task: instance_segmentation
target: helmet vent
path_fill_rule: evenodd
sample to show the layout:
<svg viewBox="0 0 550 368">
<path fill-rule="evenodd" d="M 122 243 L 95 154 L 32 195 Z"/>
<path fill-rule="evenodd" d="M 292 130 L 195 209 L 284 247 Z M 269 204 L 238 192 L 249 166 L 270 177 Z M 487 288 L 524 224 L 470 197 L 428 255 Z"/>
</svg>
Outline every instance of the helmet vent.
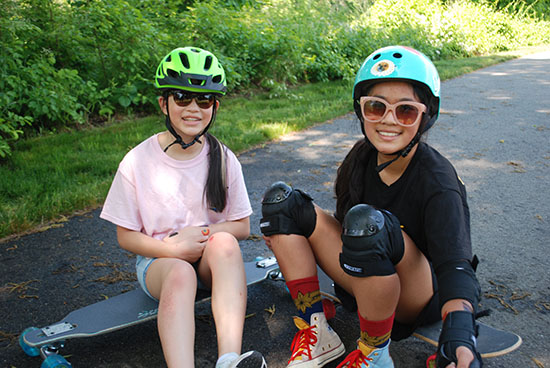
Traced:
<svg viewBox="0 0 550 368">
<path fill-rule="evenodd" d="M 400 53 L 395 53 L 394 52 L 393 57 L 398 59 L 402 58 L 402 54 Z"/>
<path fill-rule="evenodd" d="M 179 73 L 176 71 L 172 69 L 167 69 L 167 73 L 170 77 L 174 78 L 178 78 L 179 77 Z"/>
<path fill-rule="evenodd" d="M 376 60 L 381 57 L 381 54 L 378 54 L 374 56 L 373 59 L 374 60 Z"/>
<path fill-rule="evenodd" d="M 197 85 L 199 86 L 204 85 L 205 81 L 200 79 L 196 79 L 190 78 L 189 81 L 190 84 L 193 85 Z"/>
<path fill-rule="evenodd" d="M 189 69 L 190 67 L 189 59 L 188 59 L 187 55 L 183 53 L 179 53 L 180 58 L 181 62 L 186 69 Z"/>
<path fill-rule="evenodd" d="M 221 75 L 217 75 L 213 77 L 212 80 L 215 83 L 221 83 L 222 79 Z"/>
<path fill-rule="evenodd" d="M 209 70 L 211 68 L 212 62 L 212 55 L 211 57 L 210 55 L 206 57 L 205 60 L 204 66 L 204 70 Z"/>
</svg>

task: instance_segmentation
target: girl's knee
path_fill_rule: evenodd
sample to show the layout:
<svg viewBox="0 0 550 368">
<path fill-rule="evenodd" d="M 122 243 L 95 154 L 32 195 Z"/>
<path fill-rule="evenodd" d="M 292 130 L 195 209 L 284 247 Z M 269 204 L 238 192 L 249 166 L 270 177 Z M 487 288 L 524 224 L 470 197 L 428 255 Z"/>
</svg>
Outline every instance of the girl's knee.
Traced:
<svg viewBox="0 0 550 368">
<path fill-rule="evenodd" d="M 170 267 L 164 279 L 163 284 L 163 290 L 184 290 L 187 288 L 194 290 L 197 286 L 197 278 L 196 271 L 190 263 L 180 260 L 176 260 Z"/>
<path fill-rule="evenodd" d="M 224 259 L 237 256 L 241 257 L 241 254 L 239 244 L 237 240 L 234 236 L 229 233 L 225 232 L 214 233 L 208 240 L 205 250 L 209 257 L 220 257 Z"/>
</svg>

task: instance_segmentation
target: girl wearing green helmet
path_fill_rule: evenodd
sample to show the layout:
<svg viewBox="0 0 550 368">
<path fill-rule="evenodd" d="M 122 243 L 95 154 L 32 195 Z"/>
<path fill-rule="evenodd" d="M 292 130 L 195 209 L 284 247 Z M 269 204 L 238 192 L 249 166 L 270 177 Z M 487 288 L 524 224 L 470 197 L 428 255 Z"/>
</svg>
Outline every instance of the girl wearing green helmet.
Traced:
<svg viewBox="0 0 550 368">
<path fill-rule="evenodd" d="M 166 362 L 169 367 L 194 367 L 194 306 L 197 287 L 212 290 L 212 307 L 218 338 L 218 358 L 216 367 L 265 367 L 265 360 L 260 353 L 253 351 L 240 355 L 245 316 L 247 288 L 243 261 L 237 240 L 247 238 L 250 230 L 249 217 L 252 212 L 240 164 L 231 151 L 207 131 L 214 119 L 219 103 L 218 98 L 226 93 L 225 73 L 218 60 L 212 53 L 195 47 L 186 47 L 173 50 L 162 59 L 155 76 L 155 84 L 163 93 L 158 99 L 161 110 L 166 116 L 166 130 L 149 138 L 128 152 L 120 164 L 107 197 L 100 217 L 117 225 L 117 237 L 121 247 L 137 255 L 136 270 L 139 283 L 146 294 L 159 301 L 158 318 L 158 329 Z"/>
<path fill-rule="evenodd" d="M 348 308 L 357 308 L 360 333 L 358 348 L 347 356 L 338 367 L 385 368 L 394 366 L 388 350 L 390 341 L 407 338 L 419 326 L 445 318 L 436 360 L 438 367 L 481 367 L 481 357 L 476 353 L 474 315 L 480 292 L 475 274 L 476 258 L 472 256 L 468 207 L 465 188 L 451 163 L 420 139 L 438 117 L 440 105 L 440 82 L 436 68 L 425 55 L 409 47 L 391 46 L 377 50 L 368 57 L 358 71 L 353 90 L 354 107 L 365 137 L 356 143 L 338 169 L 335 187 L 337 201 L 334 217 L 314 205 L 308 194 L 279 182 L 267 189 L 262 202 L 262 219 L 260 225 L 268 246 L 273 250 L 297 307 L 306 305 L 295 319 L 298 329 L 288 367 L 321 367 L 343 354 L 340 339 L 326 322 L 319 293 L 319 286 L 316 270 L 317 264 L 335 281 L 337 294 Z"/>
</svg>

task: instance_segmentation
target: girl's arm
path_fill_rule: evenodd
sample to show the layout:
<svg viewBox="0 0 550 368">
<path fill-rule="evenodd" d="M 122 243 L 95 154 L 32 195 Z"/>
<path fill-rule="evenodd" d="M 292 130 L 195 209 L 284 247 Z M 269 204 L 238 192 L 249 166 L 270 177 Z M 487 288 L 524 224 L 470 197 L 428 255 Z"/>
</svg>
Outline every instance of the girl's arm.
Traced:
<svg viewBox="0 0 550 368">
<path fill-rule="evenodd" d="M 177 258 L 192 262 L 197 261 L 202 255 L 205 243 L 209 236 L 202 233 L 199 227 L 189 227 L 180 232 L 181 234 L 176 237 L 167 236 L 164 240 L 159 240 L 137 231 L 130 230 L 123 227 L 117 226 L 117 236 L 120 246 L 127 251 L 147 257 L 166 258 Z"/>
<path fill-rule="evenodd" d="M 217 232 L 227 232 L 233 235 L 238 240 L 245 240 L 249 236 L 250 232 L 250 221 L 248 217 L 242 219 L 215 224 L 212 224 L 207 227 L 209 230 L 209 236 Z"/>
</svg>

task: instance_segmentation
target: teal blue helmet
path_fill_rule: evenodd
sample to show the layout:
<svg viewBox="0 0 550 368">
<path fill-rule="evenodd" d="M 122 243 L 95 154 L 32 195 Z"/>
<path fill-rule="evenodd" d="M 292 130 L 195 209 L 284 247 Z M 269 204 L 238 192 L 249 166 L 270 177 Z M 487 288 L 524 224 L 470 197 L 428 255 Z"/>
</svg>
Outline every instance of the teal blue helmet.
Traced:
<svg viewBox="0 0 550 368">
<path fill-rule="evenodd" d="M 379 82 L 394 80 L 399 80 L 409 82 L 426 90 L 429 101 L 421 101 L 428 106 L 427 115 L 427 120 L 421 126 L 421 134 L 430 128 L 434 123 L 439 115 L 440 107 L 440 79 L 436 68 L 432 62 L 422 53 L 409 47 L 399 46 L 389 46 L 377 50 L 367 57 L 360 68 L 356 76 L 353 91 L 354 109 L 361 122 L 363 121 L 359 103 L 359 99 L 370 86 Z"/>
</svg>

